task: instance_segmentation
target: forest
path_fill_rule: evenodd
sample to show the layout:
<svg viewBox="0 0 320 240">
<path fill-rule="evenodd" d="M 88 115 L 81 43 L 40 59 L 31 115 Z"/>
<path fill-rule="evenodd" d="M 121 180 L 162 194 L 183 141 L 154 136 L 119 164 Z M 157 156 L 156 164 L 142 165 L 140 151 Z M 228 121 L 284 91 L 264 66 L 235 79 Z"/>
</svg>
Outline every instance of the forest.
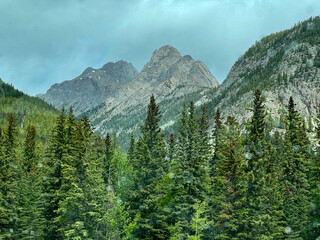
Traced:
<svg viewBox="0 0 320 240">
<path fill-rule="evenodd" d="M 72 239 L 76 240 L 87 239 L 168 239 L 172 240 L 229 239 L 237 240 L 244 239 L 320 239 L 320 104 L 314 126 L 308 133 L 304 118 L 297 112 L 292 96 L 288 102 L 282 128 L 275 128 L 268 123 L 263 94 L 259 89 L 254 89 L 251 117 L 246 123 L 240 123 L 232 116 L 222 117 L 218 108 L 213 119 L 214 125 L 210 126 L 205 107 L 198 116 L 194 102 L 182 106 L 177 133 L 166 137 L 159 125 L 161 111 L 151 95 L 144 124 L 140 127 L 140 136 L 131 135 L 129 148 L 126 154 L 119 146 L 116 134 L 108 134 L 103 138 L 93 133 L 94 129 L 86 116 L 76 120 L 71 107 L 67 111 L 63 108 L 57 116 L 52 131 L 41 138 L 35 125 L 19 126 L 14 114 L 6 114 L 7 119 L 0 131 L 0 239 Z"/>
</svg>

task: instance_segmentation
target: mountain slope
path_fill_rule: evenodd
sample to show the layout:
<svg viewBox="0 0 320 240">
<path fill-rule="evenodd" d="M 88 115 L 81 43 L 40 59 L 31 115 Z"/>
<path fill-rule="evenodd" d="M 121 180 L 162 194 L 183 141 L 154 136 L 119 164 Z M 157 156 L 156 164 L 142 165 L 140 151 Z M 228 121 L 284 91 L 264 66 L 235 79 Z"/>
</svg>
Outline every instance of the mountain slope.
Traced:
<svg viewBox="0 0 320 240">
<path fill-rule="evenodd" d="M 265 104 L 275 122 L 278 124 L 282 115 L 286 114 L 286 107 L 290 96 L 293 96 L 299 112 L 306 118 L 316 115 L 316 107 L 320 100 L 320 17 L 315 17 L 296 25 L 290 29 L 270 35 L 262 39 L 249 49 L 238 59 L 231 69 L 226 79 L 220 86 L 218 90 L 206 96 L 210 100 L 203 105 L 208 108 L 211 118 L 218 106 L 224 116 L 231 115 L 235 116 L 239 121 L 243 122 L 251 116 L 251 112 L 244 109 L 251 108 L 253 90 L 258 87 L 262 90 L 266 100 Z"/>
<path fill-rule="evenodd" d="M 35 97 L 31 97 L 16 89 L 12 86 L 5 83 L 0 79 L 0 110 L 1 108 L 0 117 L 0 128 L 4 128 L 6 125 L 6 121 L 8 113 L 13 113 L 17 123 L 20 127 L 24 127 L 28 125 L 28 124 L 32 124 L 36 127 L 38 136 L 43 139 L 48 136 L 54 124 L 58 111 L 52 106 L 40 99 Z"/>
<path fill-rule="evenodd" d="M 79 76 L 72 80 L 66 81 L 59 84 L 55 84 L 44 94 L 38 96 L 59 109 L 63 106 L 67 107 L 73 106 L 75 114 L 78 115 L 89 109 L 102 103 L 107 97 L 114 97 L 119 89 L 137 76 L 138 72 L 132 64 L 124 61 L 119 61 L 115 63 L 109 62 L 99 69 L 88 68 Z"/>
</svg>

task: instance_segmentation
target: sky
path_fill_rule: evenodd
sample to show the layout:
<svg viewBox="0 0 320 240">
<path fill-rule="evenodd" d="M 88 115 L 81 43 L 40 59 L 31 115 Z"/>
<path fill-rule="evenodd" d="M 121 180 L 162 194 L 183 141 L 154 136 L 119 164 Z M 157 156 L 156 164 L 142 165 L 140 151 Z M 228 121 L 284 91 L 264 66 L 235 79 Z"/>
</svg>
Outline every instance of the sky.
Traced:
<svg viewBox="0 0 320 240">
<path fill-rule="evenodd" d="M 150 58 L 154 50 L 168 44 L 176 48 L 183 55 L 191 55 L 194 59 L 203 61 L 208 67 L 219 82 L 223 81 L 234 63 L 247 49 L 264 36 L 292 27 L 293 25 L 310 17 L 320 15 L 320 0 L 314 0 L 136 0 L 0 0 L 0 77 L 4 81 L 12 84 L 18 89 L 32 95 L 46 92 L 52 84 L 72 79 L 81 74 L 87 67 L 100 68 L 106 63 L 112 61 L 124 60 L 130 62 L 140 71 Z"/>
</svg>

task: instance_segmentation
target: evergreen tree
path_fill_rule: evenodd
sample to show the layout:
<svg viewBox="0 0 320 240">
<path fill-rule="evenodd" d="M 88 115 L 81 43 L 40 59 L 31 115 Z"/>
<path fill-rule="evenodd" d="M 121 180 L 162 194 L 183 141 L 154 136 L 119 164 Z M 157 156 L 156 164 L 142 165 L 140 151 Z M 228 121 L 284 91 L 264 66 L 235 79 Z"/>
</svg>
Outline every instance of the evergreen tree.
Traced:
<svg viewBox="0 0 320 240">
<path fill-rule="evenodd" d="M 209 165 L 209 161 L 211 154 L 211 147 L 209 141 L 209 135 L 208 131 L 209 127 L 209 123 L 208 118 L 207 111 L 205 107 L 204 106 L 201 110 L 201 116 L 199 120 L 199 126 L 200 144 L 199 154 L 203 159 L 202 161 L 205 165 L 202 167 L 208 167 Z"/>
<path fill-rule="evenodd" d="M 320 104 L 319 104 L 317 109 L 316 126 L 315 131 L 316 139 L 318 143 L 315 156 L 313 158 L 311 173 L 310 181 L 311 189 L 312 202 L 310 206 L 311 212 L 311 227 L 309 236 L 312 240 L 312 238 L 316 239 L 317 236 L 320 236 L 320 185 L 319 181 L 320 177 L 320 153 L 319 155 L 320 147 L 319 145 L 320 141 Z"/>
<path fill-rule="evenodd" d="M 310 157 L 308 153 L 308 142 L 301 118 L 295 109 L 295 105 L 292 97 L 290 97 L 288 106 L 287 129 L 285 139 L 285 146 L 283 160 L 283 180 L 282 178 L 284 193 L 284 202 L 283 209 L 285 216 L 285 222 L 287 238 L 290 239 L 306 239 L 308 228 L 310 197 L 310 188 L 307 173 L 310 168 L 310 163 L 309 161 Z"/>
<path fill-rule="evenodd" d="M 218 147 L 215 153 L 217 161 L 215 165 L 214 174 L 211 185 L 209 202 L 210 212 L 210 218 L 214 220 L 214 228 L 207 232 L 207 239 L 244 239 L 248 238 L 248 231 L 249 229 L 247 220 L 248 214 L 248 207 L 245 200 L 247 195 L 247 191 L 245 173 L 245 161 L 243 153 L 243 140 L 240 135 L 240 129 L 239 125 L 230 115 L 225 123 L 226 127 L 222 125 L 220 126 L 223 131 L 221 134 Z"/>
<path fill-rule="evenodd" d="M 43 234 L 44 229 L 45 221 L 43 213 L 45 201 L 43 194 L 43 163 L 40 162 L 40 158 L 37 146 L 38 146 L 37 139 L 36 128 L 32 125 L 28 125 L 27 130 L 26 136 L 24 144 L 24 158 L 22 162 L 24 169 L 23 175 L 20 182 L 19 195 L 20 201 L 19 205 L 20 209 L 19 214 L 19 222 L 20 234 L 19 239 L 41 239 L 45 237 Z"/>
<path fill-rule="evenodd" d="M 219 144 L 221 137 L 222 132 L 223 130 L 223 126 L 221 117 L 220 112 L 220 108 L 218 108 L 215 115 L 214 119 L 214 123 L 213 134 L 212 133 L 213 139 L 213 143 L 214 151 L 212 160 L 209 163 L 209 168 L 210 176 L 212 177 L 214 174 L 214 166 L 217 161 L 218 161 L 216 152 L 220 151 L 219 150 Z"/>
<path fill-rule="evenodd" d="M 174 160 L 176 149 L 176 140 L 173 134 L 171 133 L 168 141 L 168 145 L 167 154 L 168 152 L 167 156 L 169 163 L 172 163 L 173 159 Z"/>
<path fill-rule="evenodd" d="M 45 193 L 46 199 L 45 216 L 46 220 L 45 235 L 48 240 L 62 239 L 62 236 L 58 234 L 58 225 L 53 221 L 57 216 L 58 205 L 61 197 L 57 194 L 60 190 L 62 183 L 62 165 L 65 161 L 67 155 L 66 124 L 66 115 L 65 110 L 63 107 L 57 119 L 56 124 L 51 138 L 46 161 L 47 175 L 48 179 L 45 183 Z"/>
<path fill-rule="evenodd" d="M 264 100 L 259 89 L 256 89 L 254 93 L 253 110 L 253 115 L 249 127 L 249 134 L 247 139 L 248 149 L 246 156 L 248 162 L 248 166 L 246 171 L 248 184 L 247 205 L 249 209 L 248 218 L 249 228 L 251 229 L 248 233 L 248 237 L 251 239 L 272 239 L 281 237 L 283 231 L 281 227 L 282 210 L 280 209 L 281 205 L 281 194 L 280 187 L 277 180 L 279 176 L 278 175 L 275 166 L 275 158 L 274 149 L 265 141 L 265 118 L 266 114 L 264 104 Z"/>
<path fill-rule="evenodd" d="M 253 115 L 251 119 L 250 128 L 250 135 L 252 139 L 255 143 L 259 140 L 260 140 L 264 137 L 265 123 L 265 118 L 266 114 L 263 103 L 264 103 L 264 98 L 260 95 L 262 94 L 260 90 L 261 89 L 255 89 L 254 94 L 254 100 L 253 105 L 254 103 L 253 110 Z"/>
<path fill-rule="evenodd" d="M 143 137 L 139 139 L 135 147 L 134 156 L 132 161 L 133 171 L 135 176 L 133 188 L 131 194 L 133 198 L 131 207 L 133 215 L 136 214 L 138 209 L 141 215 L 138 229 L 135 234 L 136 237 L 144 239 L 144 238 L 148 239 L 152 237 L 161 239 L 165 238 L 166 227 L 162 225 L 164 224 L 161 208 L 158 203 L 164 191 L 158 186 L 164 177 L 168 167 L 165 159 L 166 155 L 164 139 L 163 135 L 159 126 L 159 122 L 161 118 L 161 114 L 159 108 L 156 104 L 154 96 L 152 95 L 148 106 L 147 117 L 143 126 L 141 126 L 141 130 Z"/>
<path fill-rule="evenodd" d="M 130 145 L 128 151 L 128 160 L 131 161 L 132 161 L 135 148 L 135 141 L 133 133 L 133 131 L 130 136 Z"/>
<path fill-rule="evenodd" d="M 202 142 L 200 134 L 200 129 L 195 112 L 195 107 L 192 101 L 189 108 L 188 115 L 184 106 L 179 123 L 179 130 L 177 146 L 177 165 L 175 174 L 176 176 L 174 180 L 175 181 L 174 188 L 169 192 L 174 192 L 174 198 L 171 203 L 173 210 L 171 214 L 173 221 L 171 225 L 174 226 L 179 222 L 179 224 L 185 237 L 193 233 L 190 224 L 194 212 L 193 205 L 197 201 L 204 201 L 207 192 L 208 176 L 206 166 L 207 163 L 206 156 L 201 156 L 200 152 L 202 150 L 201 146 Z"/>
<path fill-rule="evenodd" d="M 8 114 L 7 121 L 7 127 L 4 133 L 3 140 L 2 139 L 4 151 L 2 158 L 0 160 L 0 210 L 1 214 L 0 221 L 0 237 L 4 239 L 12 239 L 16 238 L 19 230 L 18 228 L 18 209 L 19 201 L 18 196 L 19 186 L 19 169 L 20 165 L 16 157 L 17 137 L 17 125 L 13 114 Z"/>
<path fill-rule="evenodd" d="M 24 166 L 26 171 L 29 172 L 30 172 L 31 168 L 34 168 L 35 166 L 35 161 L 37 157 L 36 154 L 36 130 L 34 126 L 32 125 L 28 125 L 27 130 L 26 138 L 24 146 L 24 155 L 25 161 Z"/>
<path fill-rule="evenodd" d="M 112 180 L 113 182 L 112 175 L 112 170 L 113 172 L 112 165 L 112 159 L 114 152 L 114 147 L 110 136 L 108 132 L 105 141 L 105 154 L 104 167 L 105 171 L 104 172 L 104 180 L 107 186 L 108 185 L 112 185 Z"/>
</svg>

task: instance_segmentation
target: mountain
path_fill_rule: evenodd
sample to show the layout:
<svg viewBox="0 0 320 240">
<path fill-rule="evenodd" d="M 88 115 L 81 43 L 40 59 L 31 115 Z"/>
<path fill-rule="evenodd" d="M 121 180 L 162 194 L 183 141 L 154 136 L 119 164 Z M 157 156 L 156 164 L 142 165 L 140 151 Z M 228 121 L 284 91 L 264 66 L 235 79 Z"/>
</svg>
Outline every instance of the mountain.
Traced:
<svg viewBox="0 0 320 240">
<path fill-rule="evenodd" d="M 154 51 L 150 60 L 143 68 L 139 74 L 131 64 L 123 61 L 115 63 L 108 63 L 102 68 L 97 70 L 90 68 L 86 69 L 81 75 L 72 80 L 53 85 L 41 98 L 55 106 L 57 108 L 73 106 L 76 116 L 88 115 L 98 133 L 103 136 L 108 132 L 116 132 L 124 138 L 129 132 L 137 130 L 142 123 L 149 99 L 152 94 L 156 97 L 157 102 L 164 106 L 162 110 L 163 117 L 169 120 L 163 123 L 169 126 L 179 115 L 184 97 L 189 94 L 208 90 L 216 87 L 220 85 L 203 62 L 194 60 L 190 55 L 182 56 L 178 50 L 171 46 L 167 45 Z M 173 111 L 172 103 L 176 106 Z M 167 105 L 166 102 L 170 102 L 171 106 Z"/>
<path fill-rule="evenodd" d="M 246 121 L 251 115 L 250 109 L 252 105 L 253 91 L 257 87 L 261 89 L 266 100 L 265 104 L 269 112 L 268 121 L 276 128 L 283 127 L 289 97 L 293 95 L 297 109 L 308 122 L 308 127 L 313 128 L 313 119 L 316 113 L 316 107 L 320 100 L 320 18 L 316 17 L 297 24 L 290 29 L 266 36 L 252 46 L 235 62 L 226 78 L 220 86 L 208 69 L 202 62 L 193 60 L 189 55 L 183 56 L 172 46 L 164 46 L 154 51 L 150 60 L 133 79 L 120 86 L 113 96 L 109 96 L 99 105 L 89 107 L 87 111 L 83 111 L 80 115 L 88 115 L 96 128 L 96 132 L 103 136 L 108 132 L 118 132 L 121 142 L 127 140 L 127 134 L 133 131 L 137 133 L 146 113 L 146 105 L 151 94 L 154 94 L 162 112 L 161 127 L 167 132 L 175 132 L 175 124 L 184 102 L 194 101 L 198 107 L 206 107 L 211 120 L 216 110 L 220 107 L 223 118 L 229 115 L 235 116 L 240 122 Z M 61 98 L 58 93 L 53 99 Z M 68 106 L 73 101 L 67 99 Z M 65 90 L 73 92 L 73 88 Z"/>
<path fill-rule="evenodd" d="M 0 117 L 0 128 L 4 129 L 6 126 L 6 120 L 9 113 L 13 113 L 17 124 L 22 128 L 28 126 L 28 124 L 33 124 L 36 128 L 38 136 L 42 140 L 51 133 L 52 128 L 58 112 L 52 105 L 50 105 L 41 99 L 36 97 L 31 97 L 16 89 L 12 86 L 4 82 L 0 78 L 0 110 L 1 108 Z"/>
<path fill-rule="evenodd" d="M 286 110 L 289 99 L 292 95 L 295 101 L 297 110 L 307 119 L 311 122 L 316 113 L 316 107 L 320 102 L 320 17 L 315 17 L 294 26 L 290 29 L 264 37 L 250 48 L 235 62 L 225 80 L 220 86 L 218 90 L 213 92 L 208 92 L 206 98 L 209 99 L 204 105 L 208 108 L 208 112 L 212 116 L 219 106 L 224 116 L 231 115 L 235 116 L 242 123 L 251 116 L 251 111 L 246 110 L 252 106 L 253 91 L 256 87 L 262 90 L 266 100 L 265 104 L 267 108 L 271 113 L 269 117 L 272 118 L 275 126 L 280 126 L 281 118 L 286 114 Z"/>
<path fill-rule="evenodd" d="M 109 62 L 99 69 L 88 68 L 79 76 L 72 80 L 66 81 L 59 84 L 54 84 L 44 95 L 39 95 L 42 99 L 60 109 L 64 106 L 66 107 L 73 106 L 75 114 L 78 115 L 104 102 L 105 99 L 109 97 L 114 97 L 121 87 L 128 83 L 138 75 L 138 72 L 132 64 L 124 61 L 119 61 L 115 63 Z"/>
</svg>

